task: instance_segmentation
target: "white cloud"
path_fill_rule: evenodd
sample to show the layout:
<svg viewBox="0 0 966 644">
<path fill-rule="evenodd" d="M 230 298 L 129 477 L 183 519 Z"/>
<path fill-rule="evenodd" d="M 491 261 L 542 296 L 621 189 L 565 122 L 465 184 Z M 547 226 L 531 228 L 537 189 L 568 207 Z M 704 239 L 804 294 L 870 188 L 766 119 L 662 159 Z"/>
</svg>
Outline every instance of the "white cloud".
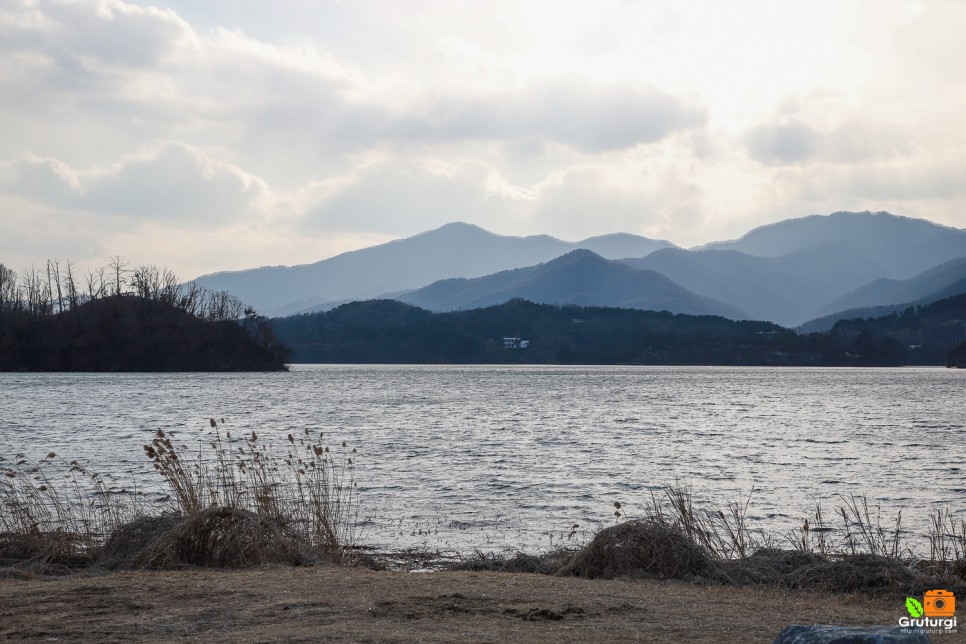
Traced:
<svg viewBox="0 0 966 644">
<path fill-rule="evenodd" d="M 580 78 L 571 77 L 536 84 L 520 90 L 461 99 L 446 97 L 405 116 L 392 127 L 392 133 L 403 137 L 428 138 L 475 138 L 504 140 L 543 138 L 567 144 L 586 152 L 598 152 L 657 142 L 677 130 L 700 126 L 706 117 L 702 108 L 655 89 L 628 83 L 597 84 Z"/>
<path fill-rule="evenodd" d="M 53 231 L 75 230 L 79 253 L 133 253 L 118 244 L 153 252 L 138 235 L 169 236 L 166 251 L 194 272 L 255 264 L 309 261 L 363 242 L 416 232 L 459 218 L 506 234 L 546 233 L 573 238 L 623 229 L 690 245 L 736 235 L 778 218 L 842 209 L 888 209 L 966 226 L 962 181 L 966 123 L 965 7 L 949 0 L 922 2 L 916 11 L 904 0 L 823 2 L 780 7 L 767 1 L 627 3 L 607 0 L 587 8 L 540 1 L 473 4 L 379 0 L 362 4 L 232 1 L 8 0 L 0 9 L 0 201 L 31 217 L 0 216 L 5 238 L 30 239 L 0 249 L 36 248 L 39 255 L 62 254 L 66 238 Z M 202 252 L 221 236 L 244 248 L 244 256 Z"/>
<path fill-rule="evenodd" d="M 301 225 L 307 230 L 323 231 L 327 230 L 359 232 L 379 228 L 394 234 L 410 234 L 456 220 L 469 221 L 477 220 L 497 210 L 488 202 L 487 178 L 489 169 L 476 162 L 441 163 L 431 158 L 389 158 L 380 163 L 363 166 L 342 180 L 337 188 L 308 208 Z"/>
<path fill-rule="evenodd" d="M 771 165 L 790 163 L 806 164 L 816 162 L 853 163 L 875 159 L 885 159 L 911 152 L 914 146 L 912 139 L 904 126 L 880 124 L 872 125 L 855 120 L 830 130 L 821 130 L 797 119 L 793 119 L 782 122 L 762 124 L 751 129 L 744 134 L 744 143 L 750 155 L 760 162 Z"/>
<path fill-rule="evenodd" d="M 214 159 L 201 150 L 183 143 L 163 142 L 143 149 L 108 168 L 92 168 L 79 171 L 56 159 L 32 156 L 7 165 L 3 184 L 6 190 L 35 202 L 58 208 L 137 218 L 179 219 L 190 226 L 212 224 L 225 219 L 250 216 L 268 197 L 267 186 L 259 179 L 228 163 Z"/>
</svg>

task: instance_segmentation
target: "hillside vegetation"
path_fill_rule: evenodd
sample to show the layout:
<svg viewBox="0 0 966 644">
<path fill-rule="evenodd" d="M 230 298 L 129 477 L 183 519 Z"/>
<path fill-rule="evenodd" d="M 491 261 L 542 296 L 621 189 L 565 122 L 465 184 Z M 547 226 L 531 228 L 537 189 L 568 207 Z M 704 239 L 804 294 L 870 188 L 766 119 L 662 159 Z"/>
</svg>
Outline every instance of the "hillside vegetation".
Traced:
<svg viewBox="0 0 966 644">
<path fill-rule="evenodd" d="M 268 322 L 231 295 L 211 292 L 192 284 L 182 284 L 168 271 L 145 265 L 128 272 L 118 257 L 113 274 L 102 272 L 89 274 L 88 289 L 82 294 L 72 273 L 72 266 L 49 262 L 44 274 L 34 270 L 19 275 L 0 264 L 0 371 L 255 371 L 284 370 L 289 350 L 277 341 Z"/>
<path fill-rule="evenodd" d="M 966 295 L 886 318 L 843 322 L 830 332 L 802 335 L 768 322 L 736 321 L 714 316 L 696 316 L 615 308 L 546 305 L 517 300 L 486 308 L 437 314 L 387 299 L 347 304 L 329 311 L 272 320 L 278 336 L 293 350 L 293 361 L 309 363 L 453 363 L 739 365 L 889 366 L 908 364 L 946 365 L 950 349 L 960 341 L 966 309 Z M 505 349 L 503 338 L 519 338 L 530 341 L 528 348 Z"/>
</svg>

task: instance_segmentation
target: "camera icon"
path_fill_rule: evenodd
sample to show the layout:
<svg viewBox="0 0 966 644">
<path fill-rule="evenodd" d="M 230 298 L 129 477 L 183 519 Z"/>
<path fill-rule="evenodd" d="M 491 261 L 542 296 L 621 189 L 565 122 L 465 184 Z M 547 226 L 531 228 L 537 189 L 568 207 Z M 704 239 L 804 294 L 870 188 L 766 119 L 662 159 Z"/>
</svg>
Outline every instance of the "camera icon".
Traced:
<svg viewBox="0 0 966 644">
<path fill-rule="evenodd" d="M 930 590 L 925 593 L 923 605 L 925 617 L 953 617 L 955 613 L 955 599 L 954 594 L 946 590 Z"/>
</svg>

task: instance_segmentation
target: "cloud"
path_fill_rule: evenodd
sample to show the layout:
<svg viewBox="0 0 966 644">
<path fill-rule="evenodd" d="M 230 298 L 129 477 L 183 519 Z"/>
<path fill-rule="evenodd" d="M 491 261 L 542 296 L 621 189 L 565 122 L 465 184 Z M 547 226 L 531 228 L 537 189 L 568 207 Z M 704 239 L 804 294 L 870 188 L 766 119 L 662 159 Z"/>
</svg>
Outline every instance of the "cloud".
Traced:
<svg viewBox="0 0 966 644">
<path fill-rule="evenodd" d="M 597 152 L 633 147 L 637 145 L 657 142 L 676 131 L 702 125 L 706 117 L 702 107 L 649 87 L 627 83 L 596 83 L 580 78 L 568 78 L 552 82 L 543 82 L 517 90 L 468 98 L 444 97 L 402 118 L 390 128 L 392 133 L 403 138 L 464 139 L 469 138 L 511 140 L 542 138 L 567 144 L 585 152 Z"/>
<path fill-rule="evenodd" d="M 17 10 L 5 12 L 0 17 L 0 31 L 4 36 L 2 48 L 43 53 L 62 63 L 71 61 L 85 67 L 95 68 L 100 67 L 144 68 L 156 66 L 174 52 L 180 45 L 193 36 L 192 28 L 172 11 L 114 1 L 88 2 L 62 2 L 47 0 L 38 0 L 34 2 L 20 2 Z"/>
<path fill-rule="evenodd" d="M 770 164 L 804 162 L 811 160 L 817 153 L 821 144 L 821 138 L 818 132 L 806 124 L 798 122 L 757 126 L 745 135 L 745 144 L 752 157 L 763 163 Z"/>
<path fill-rule="evenodd" d="M 117 125 L 177 138 L 179 128 L 231 129 L 239 147 L 247 135 L 263 145 L 285 146 L 291 140 L 364 149 L 382 142 L 549 139 L 587 152 L 621 149 L 658 141 L 676 131 L 702 125 L 706 117 L 704 108 L 694 100 L 686 100 L 640 82 L 595 82 L 576 76 L 529 82 L 483 94 L 453 85 L 425 86 L 406 98 L 387 92 L 385 79 L 374 79 L 307 41 L 269 44 L 223 27 L 201 34 L 172 12 L 115 1 L 64 3 L 43 0 L 35 5 L 25 4 L 0 24 L 8 52 L 17 63 L 0 67 L 0 85 L 24 108 L 60 113 L 82 110 L 125 116 Z"/>
<path fill-rule="evenodd" d="M 436 161 L 430 158 L 393 158 L 361 167 L 339 181 L 326 184 L 326 192 L 317 203 L 309 207 L 300 222 L 304 230 L 364 231 L 376 228 L 399 234 L 409 234 L 455 220 L 478 220 L 494 210 L 486 186 L 488 169 L 481 164 L 470 161 L 450 163 Z"/>
<path fill-rule="evenodd" d="M 172 219 L 195 223 L 210 222 L 251 215 L 268 197 L 268 189 L 264 182 L 233 165 L 213 158 L 201 150 L 185 143 L 164 142 L 145 148 L 106 169 L 96 168 L 79 171 L 56 159 L 31 156 L 24 160 L 7 164 L 3 185 L 6 190 L 35 202 L 59 208 L 105 214 L 149 218 Z"/>
<path fill-rule="evenodd" d="M 819 162 L 840 163 L 844 164 L 892 157 L 911 152 L 914 147 L 912 136 L 907 135 L 906 126 L 877 123 L 869 124 L 853 120 L 837 127 L 829 129 L 819 129 L 796 118 L 785 122 L 761 124 L 744 133 L 744 144 L 749 155 L 759 162 L 767 165 L 804 164 Z"/>
<path fill-rule="evenodd" d="M 695 222 L 695 213 L 706 197 L 695 180 L 673 161 L 663 161 L 664 152 L 658 151 L 628 167 L 620 163 L 580 163 L 542 177 L 535 183 L 518 185 L 496 167 L 469 158 L 453 162 L 427 157 L 388 157 L 318 186 L 315 193 L 302 196 L 306 211 L 298 226 L 305 231 L 365 231 L 377 227 L 398 235 L 412 234 L 453 221 L 485 222 L 485 227 L 500 232 L 519 234 L 552 232 L 570 240 L 620 230 L 645 234 L 665 234 L 675 226 Z"/>
<path fill-rule="evenodd" d="M 679 166 L 676 161 L 663 160 L 661 155 L 643 158 L 634 163 L 605 163 L 577 165 L 539 184 L 531 215 L 532 225 L 539 230 L 567 230 L 573 239 L 613 232 L 628 232 L 666 238 L 675 228 L 696 225 L 695 213 L 701 209 L 705 196 L 696 178 L 690 175 L 687 168 Z"/>
<path fill-rule="evenodd" d="M 873 16 L 857 7 L 799 10 L 792 24 L 739 3 L 718 10 L 628 6 L 619 0 L 589 9 L 562 10 L 550 3 L 465 6 L 420 2 L 418 11 L 387 0 L 368 5 L 245 2 L 243 12 L 230 2 L 172 3 L 179 12 L 150 6 L 152 0 L 7 0 L 0 4 L 0 170 L 0 203 L 38 223 L 3 224 L 3 237 L 30 238 L 22 247 L 40 248 L 46 238 L 59 255 L 69 239 L 56 230 L 75 230 L 79 247 L 129 255 L 156 249 L 139 238 L 172 236 L 164 250 L 199 272 L 246 265 L 246 258 L 204 253 L 221 237 L 239 241 L 252 264 L 315 260 L 356 244 L 419 232 L 459 218 L 507 234 L 547 233 L 574 239 L 619 229 L 691 244 L 735 236 L 776 218 L 843 209 L 898 210 L 964 225 L 962 114 L 966 93 L 955 72 L 962 68 L 964 7 L 939 0 L 912 14 L 901 1 L 885 3 Z M 783 47 L 793 29 L 805 24 L 817 38 Z"/>
<path fill-rule="evenodd" d="M 839 168 L 823 168 L 807 174 L 802 179 L 803 195 L 808 198 L 827 198 L 831 195 L 841 199 L 856 199 L 873 203 L 886 201 L 912 203 L 925 200 L 961 200 L 966 197 L 966 186 L 961 179 L 966 173 L 966 161 L 953 151 L 938 152 L 930 158 L 918 158 L 895 163 L 872 163 Z"/>
</svg>

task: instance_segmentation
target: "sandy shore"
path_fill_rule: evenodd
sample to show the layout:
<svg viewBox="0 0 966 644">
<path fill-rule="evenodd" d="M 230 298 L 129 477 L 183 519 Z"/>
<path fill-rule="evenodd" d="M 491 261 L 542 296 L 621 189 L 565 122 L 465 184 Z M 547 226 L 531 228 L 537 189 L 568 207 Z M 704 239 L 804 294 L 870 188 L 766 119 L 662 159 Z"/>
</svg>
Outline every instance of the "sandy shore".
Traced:
<svg viewBox="0 0 966 644">
<path fill-rule="evenodd" d="M 405 573 L 322 566 L 306 568 L 264 568 L 235 571 L 193 570 L 158 572 L 122 572 L 50 578 L 0 580 L 0 640 L 149 641 L 475 641 L 484 642 L 517 641 L 770 642 L 781 629 L 791 623 L 831 623 L 855 625 L 894 625 L 902 614 L 902 598 L 827 594 L 760 587 L 740 588 L 672 581 L 596 580 L 488 572 Z"/>
</svg>

